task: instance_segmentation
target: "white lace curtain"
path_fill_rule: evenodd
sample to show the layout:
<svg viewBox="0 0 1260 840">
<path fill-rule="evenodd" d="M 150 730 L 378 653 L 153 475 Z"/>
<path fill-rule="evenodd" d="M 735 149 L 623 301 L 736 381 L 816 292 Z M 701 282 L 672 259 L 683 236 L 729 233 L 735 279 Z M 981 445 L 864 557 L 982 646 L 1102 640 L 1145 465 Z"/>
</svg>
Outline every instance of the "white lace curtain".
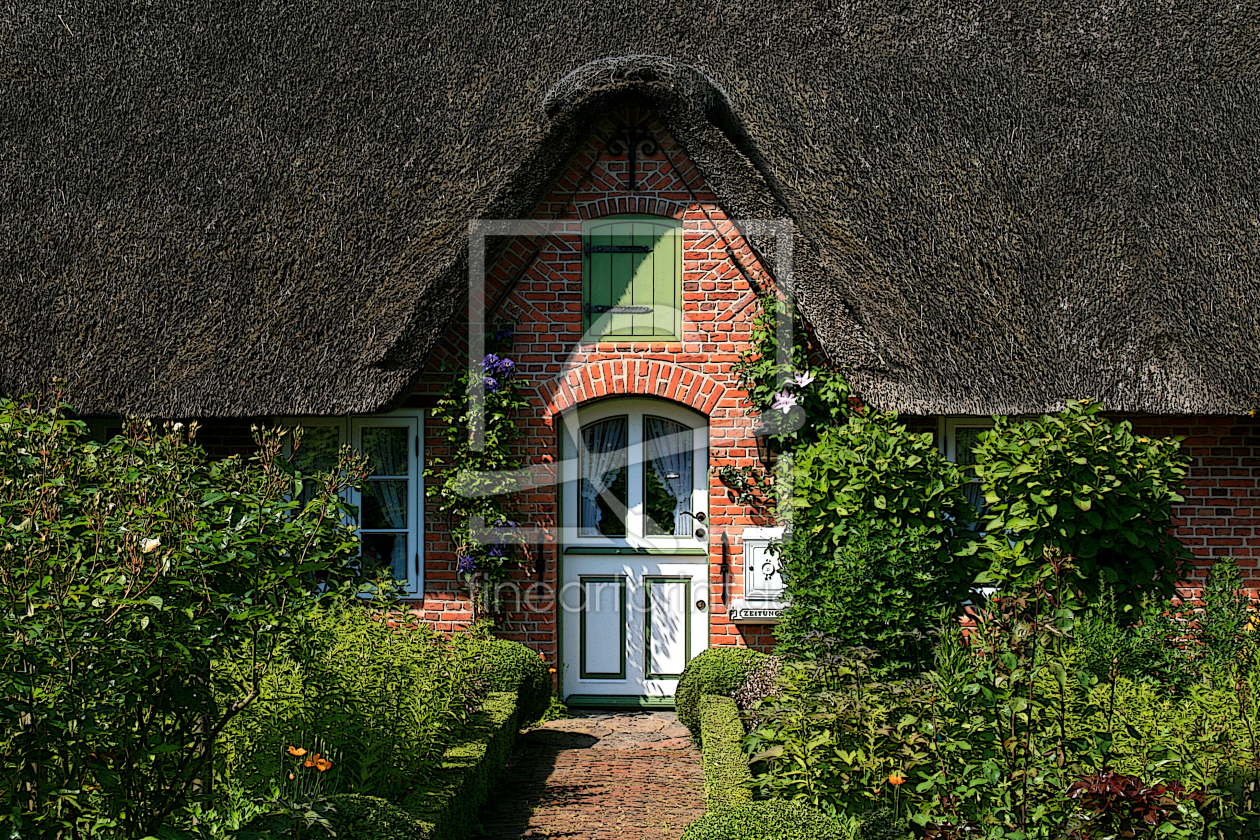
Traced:
<svg viewBox="0 0 1260 840">
<path fill-rule="evenodd" d="M 401 427 L 365 428 L 362 433 L 363 450 L 373 464 L 372 476 L 397 476 L 408 477 L 409 458 L 407 429 Z M 382 514 L 390 528 L 407 529 L 407 508 L 409 480 L 370 480 L 365 483 L 364 491 L 374 496 L 379 503 Z M 391 559 L 391 566 L 395 579 L 407 580 L 407 541 L 405 535 L 398 535 L 395 539 Z"/>
<path fill-rule="evenodd" d="M 692 437 L 690 429 L 662 418 L 646 417 L 644 435 L 647 453 L 651 467 L 661 479 L 666 490 L 675 501 L 673 535 L 687 535 L 690 531 L 690 515 L 683 512 L 688 509 L 692 494 Z"/>
<path fill-rule="evenodd" d="M 615 417 L 589 425 L 582 429 L 582 480 L 581 488 L 582 504 L 580 533 L 584 536 L 599 536 L 602 515 L 597 501 L 600 495 L 606 492 L 626 463 L 627 421 L 626 417 Z"/>
</svg>

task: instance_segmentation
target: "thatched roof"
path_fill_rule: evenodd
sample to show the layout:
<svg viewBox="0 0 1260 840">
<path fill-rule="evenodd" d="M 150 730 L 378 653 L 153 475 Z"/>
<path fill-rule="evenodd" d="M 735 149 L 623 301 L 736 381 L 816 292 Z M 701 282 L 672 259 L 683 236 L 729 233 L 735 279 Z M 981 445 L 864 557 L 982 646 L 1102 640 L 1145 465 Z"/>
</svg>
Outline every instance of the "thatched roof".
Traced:
<svg viewBox="0 0 1260 840">
<path fill-rule="evenodd" d="M 599 109 L 631 96 L 654 107 L 735 215 L 794 219 L 796 285 L 804 311 L 871 402 L 911 412 L 1036 412 L 1077 396 L 1101 397 L 1119 411 L 1216 413 L 1260 408 L 1260 5 L 1222 1 L 1166 2 L 831 3 L 647 0 L 636 2 L 276 2 L 31 0 L 0 11 L 0 392 L 22 392 L 60 375 L 83 410 L 189 416 L 370 412 L 399 397 L 464 299 L 467 220 L 527 216 Z"/>
</svg>

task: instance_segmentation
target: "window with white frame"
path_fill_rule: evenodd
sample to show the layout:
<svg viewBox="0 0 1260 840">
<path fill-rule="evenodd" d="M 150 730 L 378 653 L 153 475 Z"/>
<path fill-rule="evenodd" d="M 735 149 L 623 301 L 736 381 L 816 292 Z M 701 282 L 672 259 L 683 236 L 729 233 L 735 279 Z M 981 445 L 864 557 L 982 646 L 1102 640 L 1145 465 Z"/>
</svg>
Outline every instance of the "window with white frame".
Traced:
<svg viewBox="0 0 1260 840">
<path fill-rule="evenodd" d="M 348 444 L 368 458 L 370 474 L 359 490 L 347 490 L 346 500 L 358 509 L 358 529 L 365 572 L 388 569 L 408 594 L 419 595 L 423 592 L 423 486 L 423 428 L 421 412 L 404 410 L 381 415 L 346 418 L 292 418 L 285 421 L 286 425 L 302 427 L 303 432 L 300 444 L 292 454 L 294 466 L 303 473 L 329 470 L 335 463 L 340 446 Z"/>
<path fill-rule="evenodd" d="M 962 467 L 968 478 L 968 483 L 963 488 L 964 495 L 976 510 L 978 514 L 982 514 L 984 507 L 984 496 L 981 482 L 974 472 L 975 459 L 973 449 L 980 435 L 993 428 L 992 418 L 959 417 L 943 419 L 939 435 L 940 447 L 946 459 Z"/>
<path fill-rule="evenodd" d="M 669 549 L 694 549 L 706 545 L 708 442 L 706 419 L 692 411 L 660 400 L 623 398 L 602 401 L 565 416 L 562 433 L 564 450 L 562 503 L 566 522 L 563 534 L 568 547 L 617 546 Z"/>
</svg>

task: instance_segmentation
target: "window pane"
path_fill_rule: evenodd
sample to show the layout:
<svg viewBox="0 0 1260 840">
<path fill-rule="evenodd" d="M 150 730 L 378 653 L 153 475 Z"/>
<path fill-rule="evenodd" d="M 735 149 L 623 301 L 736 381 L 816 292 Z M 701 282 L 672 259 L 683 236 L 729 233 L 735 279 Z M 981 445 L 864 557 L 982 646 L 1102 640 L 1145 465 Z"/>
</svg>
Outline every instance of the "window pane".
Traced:
<svg viewBox="0 0 1260 840">
<path fill-rule="evenodd" d="M 304 475 L 330 471 L 335 466 L 339 447 L 339 428 L 335 426 L 302 427 L 302 440 L 293 453 L 292 461 L 296 469 Z M 306 481 L 299 496 L 299 500 L 304 504 L 315 498 L 318 489 L 314 482 Z"/>
<path fill-rule="evenodd" d="M 690 535 L 692 528 L 690 512 L 693 491 L 693 473 L 692 432 L 688 427 L 661 418 L 645 417 L 644 422 L 644 436 L 646 455 L 644 480 L 648 535 Z"/>
<path fill-rule="evenodd" d="M 387 534 L 364 532 L 361 536 L 361 555 L 363 559 L 364 573 L 369 575 L 389 570 L 397 581 L 407 580 L 409 576 L 407 538 L 406 534 Z"/>
<path fill-rule="evenodd" d="M 580 533 L 585 536 L 624 536 L 627 486 L 627 417 L 610 418 L 582 428 L 582 450 L 581 454 L 582 478 L 580 488 Z"/>
<path fill-rule="evenodd" d="M 372 471 L 371 476 L 408 476 L 409 446 L 410 430 L 406 427 L 386 427 L 364 428 L 361 434 L 363 454 L 369 459 Z"/>
<path fill-rule="evenodd" d="M 335 426 L 312 426 L 302 428 L 301 441 L 293 453 L 293 463 L 296 469 L 305 474 L 329 471 L 335 466 L 339 445 L 339 428 Z"/>
<path fill-rule="evenodd" d="M 955 463 L 962 468 L 973 467 L 976 462 L 973 452 L 973 448 L 978 441 L 979 436 L 989 430 L 988 428 L 966 427 L 958 427 L 955 431 Z M 974 478 L 974 469 L 963 469 L 969 478 Z"/>
<path fill-rule="evenodd" d="M 402 529 L 408 527 L 408 480 L 367 480 L 363 486 L 361 500 L 360 519 L 362 528 L 395 528 Z"/>
</svg>

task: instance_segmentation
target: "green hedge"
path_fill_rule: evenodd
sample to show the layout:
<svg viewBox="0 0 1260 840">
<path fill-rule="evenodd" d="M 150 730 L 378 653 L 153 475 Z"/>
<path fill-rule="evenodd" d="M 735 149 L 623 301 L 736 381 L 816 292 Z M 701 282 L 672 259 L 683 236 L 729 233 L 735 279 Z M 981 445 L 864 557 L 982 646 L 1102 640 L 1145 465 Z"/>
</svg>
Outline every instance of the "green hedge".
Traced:
<svg viewBox="0 0 1260 840">
<path fill-rule="evenodd" d="M 525 725 L 535 722 L 542 717 L 549 707 L 552 695 L 552 680 L 546 663 L 537 652 L 517 642 L 488 636 L 470 638 L 473 650 L 485 659 L 487 666 L 485 677 L 489 691 L 506 692 L 516 692 L 518 696 L 517 710 L 519 723 Z"/>
<path fill-rule="evenodd" d="M 702 760 L 704 775 L 706 808 L 712 812 L 752 801 L 751 790 L 741 784 L 751 778 L 747 758 L 743 749 L 744 728 L 734 699 L 715 695 L 705 695 L 701 702 L 701 727 L 703 747 Z"/>
<path fill-rule="evenodd" d="M 683 831 L 681 840 L 849 840 L 849 834 L 836 820 L 812 807 L 777 800 L 746 803 L 718 811 L 710 811 Z"/>
<path fill-rule="evenodd" d="M 483 710 L 463 732 L 465 739 L 446 750 L 441 764 L 432 781 L 417 787 L 398 805 L 377 797 L 349 794 L 332 797 L 331 801 L 337 810 L 333 818 L 338 840 L 460 840 L 469 836 L 478 824 L 479 812 L 487 800 L 493 785 L 509 759 L 517 730 L 516 698 L 510 693 L 494 693 L 484 702 Z"/>
<path fill-rule="evenodd" d="M 751 649 L 730 646 L 708 648 L 687 664 L 676 689 L 675 708 L 679 721 L 687 727 L 696 743 L 702 744 L 700 701 L 704 695 L 714 695 L 731 697 L 744 681 L 748 671 L 766 655 Z"/>
</svg>

